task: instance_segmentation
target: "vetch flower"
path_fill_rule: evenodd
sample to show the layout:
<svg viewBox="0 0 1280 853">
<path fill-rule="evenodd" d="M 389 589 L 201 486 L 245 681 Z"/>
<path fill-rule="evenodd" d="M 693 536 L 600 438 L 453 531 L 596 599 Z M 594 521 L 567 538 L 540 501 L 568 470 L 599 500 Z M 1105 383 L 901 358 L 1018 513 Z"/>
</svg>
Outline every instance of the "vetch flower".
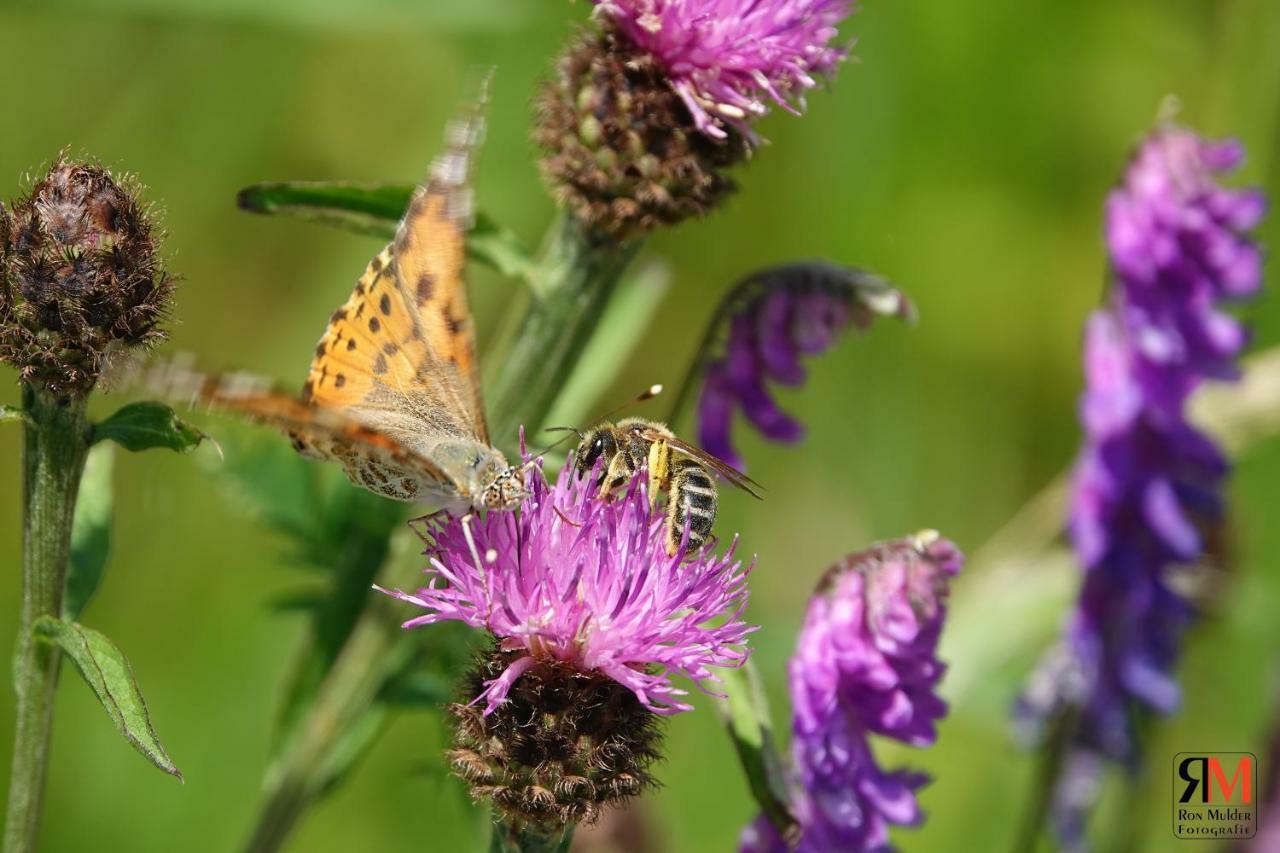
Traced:
<svg viewBox="0 0 1280 853">
<path fill-rule="evenodd" d="M 722 350 L 710 358 L 702 356 L 704 375 L 698 407 L 698 436 L 701 447 L 738 468 L 746 467 L 730 440 L 735 411 L 739 409 L 766 438 L 793 444 L 803 436 L 803 426 L 778 406 L 767 386 L 768 382 L 798 387 L 807 377 L 801 358 L 819 355 L 832 347 L 848 326 L 865 332 L 876 315 L 896 316 L 914 322 L 914 309 L 907 298 L 883 279 L 865 271 L 822 262 L 810 262 L 770 268 L 748 276 L 725 299 L 703 352 Z M 729 329 L 723 345 L 714 339 L 724 325 Z"/>
<path fill-rule="evenodd" d="M 158 259 L 153 229 L 132 188 L 115 179 L 101 166 L 76 163 L 60 157 L 27 195 L 7 209 L 0 204 L 0 359 L 18 367 L 22 380 L 60 397 L 86 394 L 96 382 L 105 360 L 117 348 L 148 346 L 164 337 L 158 325 L 168 313 L 173 283 Z"/>
<path fill-rule="evenodd" d="M 1182 634 L 1194 616 L 1194 607 L 1171 582 L 1171 571 L 1195 563 L 1205 552 L 1204 533 L 1222 518 L 1220 490 L 1229 465 L 1220 450 L 1186 418 L 1187 399 L 1206 379 L 1232 379 L 1247 336 L 1240 323 L 1220 310 L 1223 303 L 1256 293 L 1261 281 L 1260 251 L 1243 232 L 1259 223 L 1266 206 L 1259 191 L 1225 189 L 1215 176 L 1238 165 L 1244 153 L 1236 142 L 1209 142 L 1184 129 L 1167 125 L 1154 132 L 1138 149 L 1123 179 L 1107 201 L 1106 235 L 1114 281 L 1107 306 L 1089 317 L 1084 342 L 1085 389 L 1079 409 L 1086 440 L 1076 466 L 1068 527 L 1085 576 L 1080 597 L 1066 629 L 1064 643 L 1029 684 L 1018 705 L 1019 722 L 1036 737 L 1049 719 L 1070 708 L 1075 716 L 1063 772 L 1055 797 L 1055 821 L 1064 844 L 1080 844 L 1103 760 L 1133 766 L 1140 758 L 1133 725 L 1137 709 L 1168 715 L 1178 707 L 1181 694 L 1174 674 Z"/>
<path fill-rule="evenodd" d="M 746 637 L 753 629 L 743 621 L 749 570 L 732 553 L 667 556 L 663 513 L 650 510 L 641 473 L 624 496 L 614 500 L 598 500 L 589 478 L 578 480 L 567 464 L 552 487 L 535 471 L 529 475 L 530 495 L 517 513 L 490 513 L 483 517 L 436 517 L 429 531 L 427 585 L 417 591 L 389 593 L 427 612 L 404 623 L 406 628 L 454 619 L 491 632 L 497 643 L 471 676 L 465 704 L 457 705 L 458 747 L 451 755 L 455 769 L 472 783 L 474 792 L 519 820 L 548 825 L 595 818 L 601 806 L 631 796 L 652 781 L 646 768 L 656 755 L 656 717 L 691 709 L 671 675 L 681 674 L 704 688 L 716 681 L 715 668 L 740 666 L 747 658 Z"/>
<path fill-rule="evenodd" d="M 830 569 L 811 599 L 789 668 L 793 722 L 792 759 L 795 781 L 792 806 L 801 828 L 800 852 L 887 850 L 890 825 L 916 825 L 924 819 L 913 793 L 929 780 L 926 775 L 904 770 L 883 771 L 870 750 L 869 736 L 876 734 L 922 748 L 936 741 L 936 723 L 948 709 L 935 690 L 946 669 L 935 653 L 945 618 L 950 581 L 962 567 L 963 556 L 952 543 L 931 531 L 883 544 L 845 558 Z M 742 851 L 781 851 L 787 848 L 763 817 L 743 831 Z"/>
<path fill-rule="evenodd" d="M 671 84 L 693 117 L 698 130 L 716 138 L 726 137 L 726 123 L 749 132 L 748 122 L 767 113 L 770 102 L 797 112 L 804 92 L 817 85 L 817 78 L 831 73 L 848 52 L 848 45 L 835 45 L 838 24 L 855 9 L 853 0 L 608 0 L 595 0 L 599 13 L 632 43 L 653 55 L 665 69 Z"/>
</svg>

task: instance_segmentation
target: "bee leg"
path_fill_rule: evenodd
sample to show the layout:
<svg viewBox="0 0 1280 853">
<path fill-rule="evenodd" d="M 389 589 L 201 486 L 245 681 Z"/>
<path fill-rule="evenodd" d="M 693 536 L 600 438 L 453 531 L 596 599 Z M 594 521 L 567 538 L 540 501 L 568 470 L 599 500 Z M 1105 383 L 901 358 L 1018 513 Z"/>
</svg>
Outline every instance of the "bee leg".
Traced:
<svg viewBox="0 0 1280 853">
<path fill-rule="evenodd" d="M 670 471 L 669 467 L 670 457 L 669 449 L 664 441 L 655 441 L 649 447 L 647 464 L 648 474 L 648 494 L 651 512 L 656 505 L 659 492 L 667 490 L 670 484 Z"/>
<path fill-rule="evenodd" d="M 604 499 L 609 499 L 616 490 L 629 482 L 635 471 L 625 454 L 617 453 L 610 461 L 602 476 L 598 497 Z"/>
</svg>

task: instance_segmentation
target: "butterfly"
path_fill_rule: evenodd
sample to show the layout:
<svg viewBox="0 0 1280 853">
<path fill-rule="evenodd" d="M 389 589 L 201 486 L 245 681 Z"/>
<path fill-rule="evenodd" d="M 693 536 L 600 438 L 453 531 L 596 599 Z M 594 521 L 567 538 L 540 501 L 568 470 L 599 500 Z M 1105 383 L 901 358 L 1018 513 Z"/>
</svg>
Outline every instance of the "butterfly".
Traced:
<svg viewBox="0 0 1280 853">
<path fill-rule="evenodd" d="M 434 503 L 451 512 L 473 509 L 513 510 L 527 495 L 522 466 L 513 467 L 490 441 L 478 376 L 473 325 L 463 275 L 465 238 L 472 219 L 470 178 L 475 154 L 485 130 L 481 105 L 450 127 L 445 153 L 432 164 L 427 181 L 416 189 L 391 243 L 371 260 L 347 301 L 333 313 L 316 348 L 300 398 L 271 389 L 268 384 L 242 373 L 208 377 L 171 362 L 147 383 L 169 394 L 228 410 L 283 431 L 305 457 L 339 462 L 353 484 L 393 499 Z"/>
</svg>

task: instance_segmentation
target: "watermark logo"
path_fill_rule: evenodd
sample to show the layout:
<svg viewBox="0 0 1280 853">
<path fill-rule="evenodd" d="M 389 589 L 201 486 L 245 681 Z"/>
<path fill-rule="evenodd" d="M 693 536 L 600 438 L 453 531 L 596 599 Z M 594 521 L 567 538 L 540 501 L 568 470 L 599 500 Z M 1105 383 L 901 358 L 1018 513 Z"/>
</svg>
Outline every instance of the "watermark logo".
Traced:
<svg viewBox="0 0 1280 853">
<path fill-rule="evenodd" d="M 1173 760 L 1173 827 L 1175 836 L 1184 839 L 1240 839 L 1254 837 L 1257 825 L 1257 761 L 1252 753 L 1206 753 L 1178 753 Z"/>
</svg>

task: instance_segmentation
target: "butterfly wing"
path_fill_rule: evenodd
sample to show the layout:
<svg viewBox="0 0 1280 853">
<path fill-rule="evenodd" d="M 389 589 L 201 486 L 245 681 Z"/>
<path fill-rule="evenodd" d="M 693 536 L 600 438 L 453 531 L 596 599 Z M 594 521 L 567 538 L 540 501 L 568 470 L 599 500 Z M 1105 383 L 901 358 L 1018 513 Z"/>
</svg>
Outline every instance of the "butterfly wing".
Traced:
<svg viewBox="0 0 1280 853">
<path fill-rule="evenodd" d="M 433 166 L 427 183 L 416 191 L 391 245 L 372 260 L 346 303 L 334 313 L 316 351 L 303 393 L 305 401 L 317 407 L 347 410 L 429 453 L 431 444 L 443 438 L 464 438 L 487 446 L 489 441 L 477 371 L 473 324 L 468 306 L 463 274 L 466 232 L 471 225 L 470 176 L 473 153 L 482 133 L 483 122 L 478 111 L 451 129 L 448 151 Z"/>
<path fill-rule="evenodd" d="M 445 487 L 451 480 L 438 464 L 387 433 L 335 409 L 312 406 L 273 388 L 268 381 L 245 373 L 209 374 L 197 373 L 180 361 L 156 364 L 149 368 L 146 385 L 153 393 L 234 413 L 288 434 L 296 450 L 306 456 L 341 462 L 352 482 L 384 496 L 402 500 L 415 500 L 449 495 Z"/>
</svg>

